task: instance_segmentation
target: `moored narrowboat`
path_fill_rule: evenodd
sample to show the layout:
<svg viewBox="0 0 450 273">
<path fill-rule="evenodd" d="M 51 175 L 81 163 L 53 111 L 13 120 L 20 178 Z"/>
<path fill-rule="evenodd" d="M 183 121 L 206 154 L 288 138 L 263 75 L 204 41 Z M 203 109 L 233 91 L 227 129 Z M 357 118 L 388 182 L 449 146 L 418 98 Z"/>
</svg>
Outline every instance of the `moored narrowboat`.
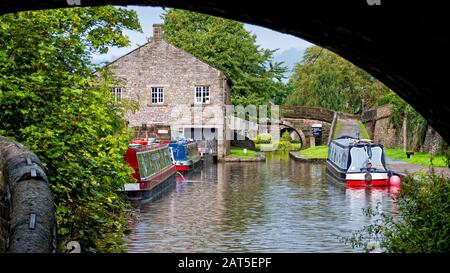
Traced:
<svg viewBox="0 0 450 273">
<path fill-rule="evenodd" d="M 338 181 L 342 182 L 349 186 L 388 186 L 390 177 L 393 173 L 386 168 L 384 148 L 382 144 L 374 144 L 371 140 L 357 139 L 350 137 L 341 137 L 330 142 L 328 151 L 327 166 L 327 171 L 331 177 Z"/>
<path fill-rule="evenodd" d="M 171 154 L 168 145 L 160 144 L 150 144 L 146 141 L 134 141 L 130 143 L 125 156 L 125 161 L 135 170 L 133 177 L 138 181 L 135 183 L 126 183 L 122 190 L 126 192 L 129 199 L 133 200 L 148 199 L 152 199 L 162 193 L 167 188 L 174 184 L 176 171 L 175 165 L 173 164 Z"/>
<path fill-rule="evenodd" d="M 199 154 L 197 143 L 195 141 L 181 140 L 177 140 L 179 141 L 174 141 L 169 144 L 169 148 L 171 151 L 176 168 L 177 171 L 190 171 L 194 169 L 197 165 L 201 163 L 201 157 Z"/>
</svg>

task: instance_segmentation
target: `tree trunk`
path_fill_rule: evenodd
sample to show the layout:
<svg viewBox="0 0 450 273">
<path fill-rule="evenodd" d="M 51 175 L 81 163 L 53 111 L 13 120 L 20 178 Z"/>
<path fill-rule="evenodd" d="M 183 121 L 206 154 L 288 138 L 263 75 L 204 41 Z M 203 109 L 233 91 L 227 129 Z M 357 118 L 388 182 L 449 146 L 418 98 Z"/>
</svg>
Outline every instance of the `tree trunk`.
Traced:
<svg viewBox="0 0 450 273">
<path fill-rule="evenodd" d="M 406 153 L 407 149 L 407 142 L 408 144 L 407 139 L 407 114 L 405 110 L 403 121 L 403 149 Z"/>
</svg>

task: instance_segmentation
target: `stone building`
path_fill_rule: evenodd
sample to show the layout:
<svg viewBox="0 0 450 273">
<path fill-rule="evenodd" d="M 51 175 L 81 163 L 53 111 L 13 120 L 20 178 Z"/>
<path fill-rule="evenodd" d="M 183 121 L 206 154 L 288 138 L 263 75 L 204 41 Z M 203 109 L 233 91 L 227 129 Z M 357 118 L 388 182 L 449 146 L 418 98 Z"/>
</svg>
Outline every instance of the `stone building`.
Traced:
<svg viewBox="0 0 450 273">
<path fill-rule="evenodd" d="M 170 130 L 159 130 L 164 133 L 168 131 L 172 139 L 182 136 L 196 139 L 202 147 L 209 147 L 221 158 L 226 154 L 229 148 L 228 142 L 223 139 L 226 131 L 224 109 L 226 104 L 230 104 L 230 89 L 229 82 L 224 73 L 189 54 L 164 40 L 161 25 L 155 24 L 153 28 L 154 34 L 151 41 L 107 65 L 119 81 L 120 85 L 112 89 L 117 99 L 129 99 L 139 102 L 139 109 L 136 113 L 128 112 L 125 117 L 131 127 L 140 129 L 144 127 L 151 128 L 166 126 Z"/>
</svg>

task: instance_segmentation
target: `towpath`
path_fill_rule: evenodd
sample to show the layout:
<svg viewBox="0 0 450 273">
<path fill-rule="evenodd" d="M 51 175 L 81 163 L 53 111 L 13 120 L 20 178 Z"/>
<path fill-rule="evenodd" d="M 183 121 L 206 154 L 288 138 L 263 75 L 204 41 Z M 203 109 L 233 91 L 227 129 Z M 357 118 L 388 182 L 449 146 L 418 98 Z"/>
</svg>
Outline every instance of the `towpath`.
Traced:
<svg viewBox="0 0 450 273">
<path fill-rule="evenodd" d="M 357 119 L 338 119 L 338 123 L 340 124 L 340 129 L 337 135 L 337 137 L 346 136 L 354 137 L 355 138 L 359 138 L 360 136 L 360 129 L 359 124 Z"/>
<path fill-rule="evenodd" d="M 391 170 L 402 175 L 408 174 L 406 173 L 412 174 L 423 171 L 425 172 L 430 170 L 430 167 L 426 166 L 418 165 L 398 160 L 394 160 L 389 158 L 387 158 L 387 167 Z M 450 178 L 450 169 L 448 168 L 436 167 L 434 169 L 436 173 L 440 175 L 444 175 L 445 177 Z"/>
</svg>

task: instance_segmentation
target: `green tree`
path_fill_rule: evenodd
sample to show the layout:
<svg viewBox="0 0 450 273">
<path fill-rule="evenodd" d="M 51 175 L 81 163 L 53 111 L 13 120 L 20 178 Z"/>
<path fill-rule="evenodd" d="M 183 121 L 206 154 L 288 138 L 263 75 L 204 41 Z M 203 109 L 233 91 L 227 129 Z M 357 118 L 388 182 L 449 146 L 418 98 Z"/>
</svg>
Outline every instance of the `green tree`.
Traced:
<svg viewBox="0 0 450 273">
<path fill-rule="evenodd" d="M 131 179 L 131 170 L 124 162 L 123 158 L 128 138 L 126 125 L 122 117 L 126 103 L 115 104 L 111 90 L 113 79 L 105 72 L 93 73 L 95 68 L 90 61 L 93 52 L 106 53 L 109 46 L 125 46 L 129 44 L 128 38 L 121 33 L 123 29 L 140 30 L 140 26 L 135 12 L 110 6 L 91 8 L 79 8 L 24 12 L 0 16 L 0 134 L 11 137 L 26 145 L 40 157 L 46 169 L 50 184 L 55 197 L 59 243 L 61 248 L 70 240 L 80 241 L 83 251 L 121 251 L 122 238 L 125 231 L 126 204 L 117 191 L 123 184 Z"/>
<path fill-rule="evenodd" d="M 315 46 L 305 49 L 303 60 L 297 65 L 289 82 L 293 90 L 286 100 L 286 104 L 291 105 L 299 105 L 315 107 L 321 107 L 345 112 L 356 113 L 376 105 L 378 97 L 387 93 L 390 90 L 369 74 L 331 51 Z"/>
<path fill-rule="evenodd" d="M 253 104 L 258 105 L 265 104 L 270 100 L 278 102 L 285 97 L 286 85 L 282 82 L 283 74 L 287 69 L 280 64 L 273 61 L 273 50 L 261 49 L 256 43 L 256 36 L 247 31 L 242 23 L 230 20 L 177 9 L 170 9 L 162 16 L 164 20 L 164 36 L 169 42 L 222 71 L 231 80 L 232 88 L 232 103 L 236 105 L 246 105 Z"/>
</svg>

